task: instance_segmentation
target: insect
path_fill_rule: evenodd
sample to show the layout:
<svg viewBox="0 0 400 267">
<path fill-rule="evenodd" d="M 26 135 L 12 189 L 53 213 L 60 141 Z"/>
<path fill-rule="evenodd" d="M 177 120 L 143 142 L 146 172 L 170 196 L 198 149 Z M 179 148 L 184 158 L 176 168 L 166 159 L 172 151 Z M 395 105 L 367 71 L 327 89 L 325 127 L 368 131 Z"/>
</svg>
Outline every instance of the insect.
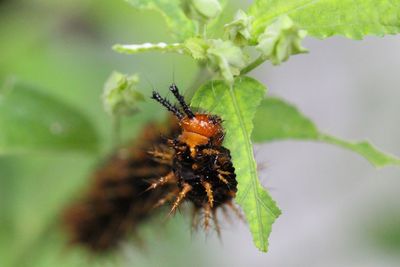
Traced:
<svg viewBox="0 0 400 267">
<path fill-rule="evenodd" d="M 141 135 L 133 145 L 120 149 L 100 166 L 93 176 L 90 186 L 80 199 L 71 205 L 64 211 L 62 216 L 64 228 L 70 240 L 71 245 L 79 245 L 86 248 L 90 251 L 99 253 L 109 251 L 118 247 L 119 243 L 129 234 L 135 235 L 137 226 L 159 212 L 154 207 L 158 206 L 159 201 L 178 189 L 176 185 L 170 184 L 162 188 L 151 191 L 146 191 L 149 185 L 149 180 L 167 174 L 172 168 L 166 164 L 161 164 L 148 155 L 147 151 L 155 146 L 169 150 L 163 144 L 165 140 L 160 134 L 169 136 L 175 134 L 176 128 L 169 123 L 167 128 L 152 124 L 145 127 Z"/>
<path fill-rule="evenodd" d="M 219 116 L 205 113 L 194 113 L 185 101 L 175 84 L 172 84 L 169 89 L 178 101 L 182 109 L 181 111 L 177 106 L 173 105 L 165 98 L 161 97 L 158 92 L 153 91 L 152 98 L 158 102 L 173 114 L 178 120 L 181 131 L 179 135 L 174 139 L 168 140 L 168 145 L 172 148 L 173 154 L 169 155 L 165 153 L 153 153 L 154 156 L 162 158 L 168 157 L 172 157 L 172 170 L 167 174 L 152 183 L 149 188 L 154 190 L 162 186 L 170 184 L 177 184 L 179 190 L 176 194 L 169 214 L 175 211 L 185 199 L 192 202 L 194 207 L 194 216 L 196 217 L 200 210 L 204 212 L 204 225 L 207 229 L 210 224 L 210 218 L 214 218 L 214 223 L 219 234 L 219 228 L 216 215 L 217 208 L 226 203 L 235 210 L 232 200 L 235 196 L 237 189 L 237 183 L 236 178 L 231 160 L 230 151 L 222 145 L 224 138 L 224 131 L 222 125 L 222 121 Z M 167 195 L 165 199 L 171 201 L 171 195 Z"/>
<path fill-rule="evenodd" d="M 208 229 L 211 217 L 219 235 L 220 233 L 216 212 L 220 206 L 225 210 L 225 203 L 230 207 L 240 216 L 232 202 L 237 190 L 237 183 L 229 150 L 222 146 L 224 135 L 221 118 L 215 115 L 204 113 L 194 113 L 184 100 L 177 87 L 173 84 L 169 88 L 183 109 L 181 110 L 154 91 L 152 97 L 170 111 L 175 116 L 174 123 L 171 119 L 165 127 L 150 125 L 145 127 L 141 135 L 133 145 L 120 149 L 98 168 L 93 175 L 92 183 L 83 197 L 67 208 L 63 214 L 63 222 L 71 243 L 83 246 L 94 252 L 104 252 L 117 248 L 119 243 L 129 233 L 135 234 L 138 225 L 142 223 L 158 212 L 157 208 L 167 203 L 171 204 L 170 214 L 174 213 L 183 201 L 193 202 L 193 226 L 198 225 L 197 215 L 202 212 L 204 216 L 204 227 Z"/>
</svg>

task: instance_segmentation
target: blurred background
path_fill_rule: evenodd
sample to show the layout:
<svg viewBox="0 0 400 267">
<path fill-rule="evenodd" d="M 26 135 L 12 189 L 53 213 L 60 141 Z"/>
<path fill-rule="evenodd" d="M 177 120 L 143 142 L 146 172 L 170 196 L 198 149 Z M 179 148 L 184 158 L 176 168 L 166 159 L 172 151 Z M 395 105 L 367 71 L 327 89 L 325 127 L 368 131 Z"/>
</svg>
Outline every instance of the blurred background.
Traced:
<svg viewBox="0 0 400 267">
<path fill-rule="evenodd" d="M 400 169 L 391 166 L 377 171 L 364 159 L 353 153 L 330 145 L 291 141 L 260 145 L 255 147 L 257 162 L 267 166 L 260 171 L 260 178 L 280 207 L 283 213 L 273 226 L 268 253 L 260 253 L 254 246 L 247 226 L 235 218 L 233 223 L 222 221 L 222 241 L 213 233 L 191 233 L 189 220 L 178 216 L 162 225 L 145 225 L 141 231 L 145 245 L 140 248 L 128 242 L 118 252 L 100 259 L 66 247 L 65 238 L 58 228 L 58 216 L 63 207 L 77 195 L 87 183 L 90 173 L 111 149 L 112 121 L 103 110 L 100 97 L 105 80 L 113 70 L 128 73 L 139 72 L 143 77 L 141 85 L 145 95 L 149 95 L 153 86 L 164 93 L 174 77 L 180 88 L 187 88 L 196 76 L 197 68 L 192 60 L 183 56 L 153 53 L 130 56 L 120 55 L 110 50 L 114 43 L 133 43 L 171 41 L 162 18 L 154 12 L 138 12 L 123 1 L 68 0 L 63 2 L 46 0 L 1 0 L 0 5 L 0 85 L 14 77 L 36 88 L 43 95 L 59 100 L 85 118 L 94 134 L 87 142 L 96 142 L 99 148 L 94 153 L 75 150 L 64 152 L 37 150 L 31 153 L 9 153 L 0 149 L 0 266 L 240 266 L 400 266 Z M 357 140 L 367 138 L 384 151 L 400 155 L 400 108 L 399 101 L 400 37 L 389 36 L 384 38 L 369 37 L 362 41 L 354 41 L 339 37 L 324 40 L 306 39 L 305 46 L 310 50 L 309 54 L 295 56 L 281 66 L 275 68 L 267 64 L 250 74 L 266 84 L 271 94 L 283 97 L 295 105 L 324 131 L 344 138 Z M 148 101 L 141 106 L 141 113 L 122 122 L 123 139 L 131 139 L 148 120 L 164 120 L 164 113 L 157 104 Z M 237 8 L 243 4 L 232 2 L 226 18 Z M 74 146 L 74 140 L 69 140 L 66 146 Z"/>
</svg>

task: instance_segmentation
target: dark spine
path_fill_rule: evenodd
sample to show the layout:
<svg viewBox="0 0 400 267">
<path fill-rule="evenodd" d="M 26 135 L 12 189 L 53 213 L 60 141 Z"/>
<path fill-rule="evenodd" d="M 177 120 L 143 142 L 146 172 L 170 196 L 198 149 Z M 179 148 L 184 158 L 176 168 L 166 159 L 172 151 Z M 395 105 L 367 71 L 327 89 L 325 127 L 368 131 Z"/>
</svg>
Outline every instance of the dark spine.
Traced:
<svg viewBox="0 0 400 267">
<path fill-rule="evenodd" d="M 179 109 L 175 106 L 174 106 L 166 99 L 161 97 L 159 93 L 155 91 L 153 91 L 152 96 L 151 98 L 155 100 L 165 107 L 166 108 L 171 112 L 180 120 L 185 116 L 179 111 Z"/>
<path fill-rule="evenodd" d="M 170 90 L 174 95 L 182 107 L 186 115 L 191 119 L 195 117 L 194 113 L 192 111 L 185 101 L 183 96 L 179 93 L 179 91 L 178 87 L 174 84 L 172 84 L 169 88 Z"/>
</svg>

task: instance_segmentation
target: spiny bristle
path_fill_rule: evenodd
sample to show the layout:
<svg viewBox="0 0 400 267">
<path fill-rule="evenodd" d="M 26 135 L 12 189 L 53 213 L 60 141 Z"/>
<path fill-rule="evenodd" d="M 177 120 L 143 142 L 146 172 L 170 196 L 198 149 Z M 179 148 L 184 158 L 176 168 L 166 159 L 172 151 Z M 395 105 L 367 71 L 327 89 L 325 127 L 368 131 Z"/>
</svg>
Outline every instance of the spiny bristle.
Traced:
<svg viewBox="0 0 400 267">
<path fill-rule="evenodd" d="M 174 95 L 182 107 L 186 115 L 191 119 L 195 117 L 194 113 L 192 111 L 188 105 L 185 101 L 183 96 L 180 93 L 178 87 L 174 84 L 172 84 L 169 88 L 170 90 Z"/>
<path fill-rule="evenodd" d="M 175 105 L 173 105 L 165 98 L 161 97 L 159 93 L 155 91 L 152 92 L 152 96 L 151 98 L 155 100 L 165 107 L 169 111 L 173 113 L 180 121 L 184 116 Z"/>
<path fill-rule="evenodd" d="M 119 243 L 130 233 L 134 233 L 138 225 L 156 213 L 154 206 L 177 187 L 173 184 L 165 184 L 160 188 L 146 192 L 149 185 L 148 181 L 167 175 L 171 170 L 170 166 L 156 162 L 148 155 L 147 151 L 163 141 L 161 137 L 162 128 L 151 125 L 144 129 L 142 135 L 133 146 L 125 148 L 123 153 L 116 153 L 108 160 L 103 163 L 93 175 L 91 184 L 85 194 L 76 202 L 72 204 L 63 212 L 63 223 L 72 245 L 80 245 L 94 252 L 103 252 L 117 248 Z M 177 128 L 171 127 L 163 134 L 173 135 Z"/>
</svg>

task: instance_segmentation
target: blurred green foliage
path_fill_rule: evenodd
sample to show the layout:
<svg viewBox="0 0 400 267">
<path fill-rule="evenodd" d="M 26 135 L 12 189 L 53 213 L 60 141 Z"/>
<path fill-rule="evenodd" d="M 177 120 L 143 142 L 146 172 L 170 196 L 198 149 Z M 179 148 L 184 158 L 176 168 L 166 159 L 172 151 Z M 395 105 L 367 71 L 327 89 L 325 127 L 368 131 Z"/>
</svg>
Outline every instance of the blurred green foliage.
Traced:
<svg viewBox="0 0 400 267">
<path fill-rule="evenodd" d="M 48 96 L 37 89 L 17 81 L 5 86 L 0 98 L 0 133 L 0 153 L 4 154 L 38 152 L 42 153 L 49 151 L 68 151 L 91 152 L 97 151 L 98 145 L 98 138 L 95 130 L 92 125 L 91 121 L 78 111 L 59 100 Z"/>
<path fill-rule="evenodd" d="M 400 216 L 396 210 L 395 214 L 387 215 L 391 213 L 386 213 L 386 216 L 385 216 L 379 220 L 376 220 L 373 226 L 369 225 L 369 231 L 365 234 L 371 239 L 369 243 L 375 244 L 376 247 L 386 252 L 394 255 L 399 256 L 398 252 L 400 251 Z"/>
<path fill-rule="evenodd" d="M 112 123 L 108 115 L 104 112 L 100 98 L 106 78 L 115 69 L 127 73 L 132 73 L 138 70 L 144 71 L 143 76 L 150 80 L 139 85 L 144 95 L 149 96 L 153 85 L 160 91 L 165 91 L 168 85 L 163 81 L 172 81 L 174 71 L 182 88 L 187 87 L 197 66 L 184 57 L 149 55 L 142 57 L 138 56 L 135 61 L 128 57 L 116 54 L 110 49 L 114 41 L 133 42 L 169 40 L 168 33 L 160 16 L 151 16 L 146 12 L 138 12 L 122 1 L 83 1 L 73 0 L 62 2 L 56 2 L 49 0 L 15 0 L 0 2 L 0 34 L 2 38 L 0 45 L 0 85 L 4 84 L 10 77 L 15 77 L 30 87 L 34 86 L 43 98 L 50 101 L 48 105 L 54 107 L 60 104 L 57 99 L 63 100 L 58 111 L 64 110 L 65 115 L 81 116 L 91 122 L 93 134 L 98 137 L 99 151 L 88 153 L 71 152 L 65 153 L 65 149 L 50 151 L 38 149 L 29 152 L 0 156 L 0 266 L 84 266 L 95 264 L 94 260 L 78 251 L 71 251 L 66 247 L 64 238 L 59 230 L 58 216 L 64 205 L 76 196 L 77 191 L 82 190 L 88 182 L 88 176 L 99 160 L 111 150 Z M 144 123 L 150 120 L 162 120 L 165 112 L 148 100 L 140 107 L 143 112 L 140 116 L 124 119 L 122 133 L 124 140 L 131 139 Z M 169 226 L 165 239 L 155 250 L 169 259 L 171 266 L 185 266 L 183 260 L 165 256 L 177 247 L 166 241 L 172 238 L 178 246 L 189 246 L 190 240 L 176 233 L 177 228 L 183 224 L 182 220 L 175 219 L 176 226 Z M 140 251 L 135 253 L 135 261 L 144 265 L 157 266 L 157 259 L 147 260 Z M 37 106 L 39 112 L 46 112 L 46 103 Z M 72 139 L 67 139 L 65 145 L 67 149 L 74 145 Z M 106 267 L 108 260 L 112 266 L 113 260 L 108 259 L 98 264 Z M 133 249 L 128 249 L 129 253 L 123 259 L 129 262 L 130 254 Z M 159 237 L 153 236 L 153 243 L 159 242 Z M 30 137 L 30 132 L 22 132 L 25 136 Z M 168 246 L 167 252 L 161 252 Z M 59 116 L 55 113 L 46 115 Z M 64 105 L 71 108 L 65 110 Z M 200 254 L 198 247 L 195 252 Z"/>
<path fill-rule="evenodd" d="M 156 258 L 141 257 L 143 250 L 132 250 L 130 246 L 120 252 L 124 257 L 108 258 L 98 262 L 79 251 L 66 250 L 64 238 L 59 230 L 58 216 L 63 207 L 87 182 L 87 178 L 96 165 L 112 148 L 112 122 L 102 108 L 100 98 L 106 77 L 114 70 L 129 74 L 140 71 L 143 78 L 136 88 L 146 97 L 154 86 L 162 93 L 168 88 L 164 81 L 171 81 L 176 77 L 181 88 L 190 88 L 196 74 L 199 70 L 192 60 L 183 56 L 154 54 L 136 55 L 134 61 L 128 56 L 115 54 L 111 50 L 113 43 L 173 42 L 161 16 L 148 10 L 147 1 L 129 0 L 132 5 L 145 9 L 138 12 L 122 1 L 69 0 L 61 3 L 48 0 L 17 0 L 0 2 L 0 84 L 6 83 L 10 77 L 15 77 L 24 82 L 25 86 L 17 86 L 9 92 L 3 89 L 1 101 L 7 98 L 13 100 L 12 104 L 0 105 L 1 117 L 15 121 L 8 112 L 13 108 L 33 106 L 25 111 L 35 115 L 38 121 L 50 122 L 40 129 L 28 128 L 30 120 L 20 120 L 20 125 L 13 125 L 25 142 L 14 145 L 30 149 L 11 155 L 0 154 L 0 266 L 57 266 L 116 265 L 157 265 L 186 266 L 195 259 L 201 264 L 202 249 L 196 247 L 183 232 L 187 232 L 187 224 L 180 216 L 166 226 L 167 230 L 165 234 L 154 228 L 142 229 Z M 324 135 L 322 140 L 315 126 L 290 106 L 278 100 L 268 99 L 278 105 L 261 106 L 260 112 L 285 115 L 299 123 L 299 129 L 309 131 L 321 140 L 354 150 L 365 156 L 380 159 L 375 165 L 398 164 L 398 160 L 382 157 L 374 152 L 371 157 L 372 147 L 364 145 L 349 143 Z M 134 137 L 137 131 L 149 120 L 162 120 L 164 112 L 157 104 L 146 102 L 139 104 L 141 115 L 123 119 L 122 137 L 125 141 Z M 264 142 L 276 138 L 310 138 L 300 135 L 298 130 L 292 131 L 276 120 L 277 116 L 270 116 L 270 125 L 276 126 L 272 138 L 256 128 L 253 136 Z M 258 0 L 252 10 L 254 16 L 260 13 L 261 19 L 253 23 L 261 34 L 260 29 L 276 15 L 266 16 L 262 8 L 271 1 Z M 52 121 L 61 122 L 52 130 L 58 131 L 60 126 L 73 125 L 74 130 L 61 141 L 47 132 Z M 380 34 L 390 32 L 386 28 L 367 26 L 363 28 L 363 34 Z M 362 33 L 350 31 L 345 27 L 335 31 L 353 38 L 360 38 Z M 180 3 L 159 0 L 155 2 L 171 11 L 170 15 L 177 11 L 169 8 Z M 223 18 L 209 27 L 223 31 Z M 176 36 L 189 34 L 193 31 L 191 23 L 187 30 L 175 32 Z M 329 30 L 314 34 L 319 37 L 326 37 L 336 32 Z M 195 50 L 193 57 L 201 57 L 202 45 L 198 43 Z M 346 11 L 350 18 L 357 6 L 350 3 Z M 236 62 L 227 62 L 234 67 L 244 68 L 240 57 Z M 34 142 L 48 140 L 49 147 L 43 149 Z M 304 17 L 309 20 L 308 14 L 298 13 L 294 18 L 302 22 Z M 263 235 L 259 247 L 266 251 L 267 241 Z M 229 8 L 222 11 L 222 18 L 232 15 Z M 242 142 L 247 142 L 247 152 L 251 152 L 250 136 Z M 268 116 L 262 114 L 257 125 L 262 125 Z M 176 29 L 180 21 L 166 20 Z M 4 133 L 11 132 L 4 124 L 0 124 Z M 249 161 L 251 168 L 255 172 L 255 163 Z M 249 70 L 261 63 L 256 60 Z M 78 148 L 92 153 L 78 153 Z M 376 9 L 367 8 L 371 13 L 376 14 Z M 326 26 L 325 20 L 320 20 L 322 26 Z M 176 251 L 185 251 L 176 257 Z M 233 75 L 228 73 L 227 77 L 233 80 Z M 268 217 L 256 216 L 266 221 Z M 76 136 L 82 137 L 78 144 Z M 255 230 L 264 229 L 262 225 Z M 274 107 L 278 112 L 269 110 Z M 253 182 L 257 181 L 252 174 Z M 315 7 L 321 9 L 324 5 Z M 20 94 L 25 91 L 29 94 Z"/>
<path fill-rule="evenodd" d="M 377 250 L 384 253 L 385 256 L 393 256 L 399 258 L 400 244 L 400 220 L 399 203 L 386 203 L 383 205 L 379 203 L 373 212 L 363 215 L 363 225 L 357 225 L 357 230 L 362 237 L 362 240 L 368 249 Z"/>
</svg>

